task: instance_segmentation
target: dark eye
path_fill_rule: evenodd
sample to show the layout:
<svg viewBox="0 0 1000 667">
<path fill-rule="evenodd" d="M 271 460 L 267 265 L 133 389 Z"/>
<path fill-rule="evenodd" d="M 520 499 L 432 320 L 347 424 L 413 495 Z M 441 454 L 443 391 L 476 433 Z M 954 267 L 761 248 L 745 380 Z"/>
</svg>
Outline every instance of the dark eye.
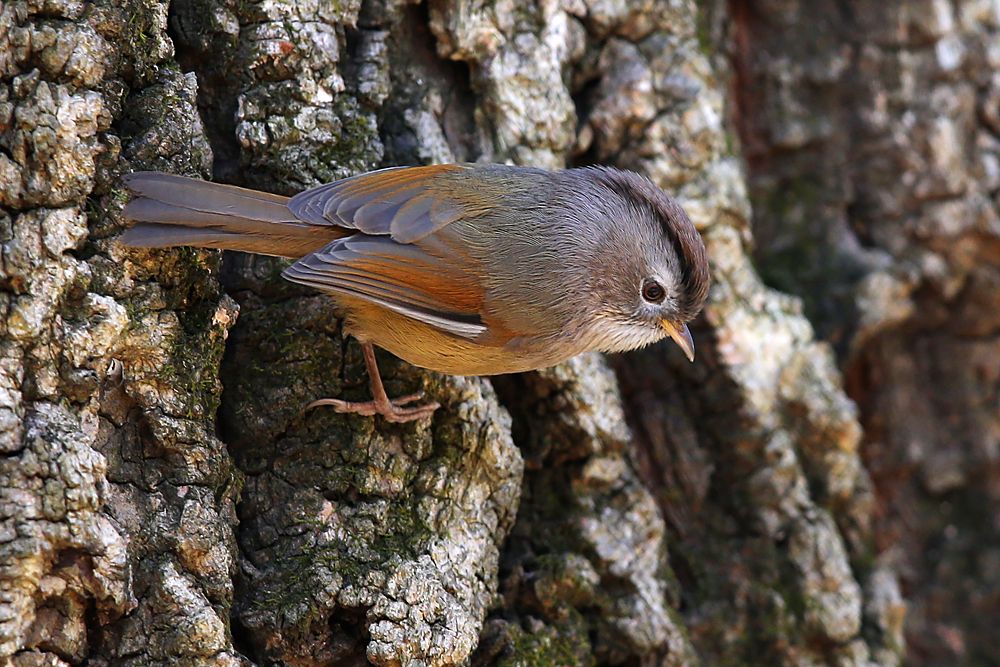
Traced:
<svg viewBox="0 0 1000 667">
<path fill-rule="evenodd" d="M 642 286 L 642 297 L 648 302 L 655 303 L 659 303 L 663 301 L 666 295 L 664 288 L 657 281 L 649 279 L 645 281 Z"/>
</svg>

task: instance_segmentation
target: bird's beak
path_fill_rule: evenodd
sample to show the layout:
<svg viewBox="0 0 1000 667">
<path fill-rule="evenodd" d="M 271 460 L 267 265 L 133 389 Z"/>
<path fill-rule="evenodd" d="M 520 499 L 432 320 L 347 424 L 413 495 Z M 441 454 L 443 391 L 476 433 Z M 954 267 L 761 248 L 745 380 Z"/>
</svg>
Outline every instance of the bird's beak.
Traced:
<svg viewBox="0 0 1000 667">
<path fill-rule="evenodd" d="M 676 323 L 665 319 L 661 321 L 661 326 L 670 338 L 682 349 L 689 361 L 693 362 L 695 357 L 695 351 L 693 339 L 687 325 L 682 323 Z"/>
</svg>

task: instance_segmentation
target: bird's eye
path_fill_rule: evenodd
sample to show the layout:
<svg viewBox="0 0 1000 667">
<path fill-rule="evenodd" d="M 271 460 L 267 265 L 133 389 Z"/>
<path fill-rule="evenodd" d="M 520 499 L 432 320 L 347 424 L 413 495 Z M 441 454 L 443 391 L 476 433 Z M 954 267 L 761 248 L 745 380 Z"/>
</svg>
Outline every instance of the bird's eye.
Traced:
<svg viewBox="0 0 1000 667">
<path fill-rule="evenodd" d="M 659 303 L 663 301 L 666 295 L 664 288 L 659 283 L 652 279 L 648 279 L 643 283 L 641 292 L 644 300 L 651 303 Z"/>
</svg>

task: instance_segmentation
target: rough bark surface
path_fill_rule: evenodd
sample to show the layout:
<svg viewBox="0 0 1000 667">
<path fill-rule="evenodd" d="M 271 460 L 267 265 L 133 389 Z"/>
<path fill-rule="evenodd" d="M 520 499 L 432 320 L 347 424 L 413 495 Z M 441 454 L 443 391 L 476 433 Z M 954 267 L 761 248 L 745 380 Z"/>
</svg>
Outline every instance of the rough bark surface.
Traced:
<svg viewBox="0 0 1000 667">
<path fill-rule="evenodd" d="M 124 170 L 158 168 L 207 176 L 212 159 L 195 106 L 197 82 L 170 62 L 172 47 L 166 36 L 167 5 L 154 3 L 11 2 L 0 8 L 0 204 L 2 208 L 3 412 L 2 511 L 0 655 L 13 657 L 15 664 L 240 664 L 227 630 L 237 555 L 233 529 L 239 477 L 212 424 L 221 386 L 218 371 L 226 330 L 236 318 L 235 304 L 217 287 L 215 256 L 190 252 L 161 254 L 127 252 L 112 241 L 123 197 L 115 181 Z"/>
<path fill-rule="evenodd" d="M 19 665 L 457 665 L 900 665 L 903 648 L 902 570 L 919 632 L 949 616 L 952 624 L 910 641 L 929 665 L 941 656 L 985 659 L 986 611 L 997 595 L 997 527 L 986 525 L 997 494 L 995 322 L 976 313 L 996 309 L 995 99 L 987 58 L 997 19 L 990 3 L 927 3 L 944 23 L 933 30 L 886 4 L 856 16 L 831 3 L 696 3 L 682 0 L 493 2 L 361 0 L 8 0 L 0 9 L 0 659 Z M 190 250 L 138 251 L 118 246 L 123 172 L 160 169 L 286 193 L 378 166 L 487 159 L 551 167 L 601 162 L 641 171 L 679 197 L 708 242 L 715 280 L 709 307 L 696 326 L 699 360 L 691 366 L 669 345 L 611 360 L 589 355 L 546 371 L 492 380 L 442 377 L 380 355 L 390 393 L 422 390 L 443 405 L 430 422 L 404 425 L 302 408 L 318 396 L 366 397 L 360 349 L 345 338 L 327 299 L 280 281 L 280 260 Z M 764 285 L 752 263 L 751 205 L 767 280 L 805 302 Z M 815 338 L 810 320 L 840 350 L 860 412 L 844 391 L 833 346 Z M 890 182 L 873 156 L 902 163 L 917 181 Z M 781 180 L 789 174 L 810 173 L 823 204 Z M 794 20 L 835 26 L 814 36 L 787 28 Z M 935 538 L 944 556 L 939 571 L 920 549 Z M 812 260 L 804 268 L 778 261 L 791 247 Z M 802 239 L 835 239 L 837 252 L 820 252 Z M 966 388 L 946 395 L 920 389 L 946 382 Z M 822 142 L 843 160 L 824 168 Z M 975 364 L 945 363 L 969 351 Z M 950 425 L 913 421 L 914 412 Z"/>
<path fill-rule="evenodd" d="M 1000 403 L 1000 216 L 996 205 L 1000 181 L 1000 7 L 994 2 L 928 0 L 902 3 L 778 2 L 730 2 L 729 42 L 734 71 L 735 115 L 748 161 L 759 263 L 769 283 L 800 295 L 822 334 L 839 348 L 851 395 L 861 408 L 864 457 L 875 482 L 878 499 L 874 525 L 880 561 L 899 571 L 909 607 L 907 627 L 908 663 L 996 665 L 997 643 L 992 620 L 1000 606 Z M 803 40 L 802 25 L 811 26 L 811 39 Z"/>
</svg>

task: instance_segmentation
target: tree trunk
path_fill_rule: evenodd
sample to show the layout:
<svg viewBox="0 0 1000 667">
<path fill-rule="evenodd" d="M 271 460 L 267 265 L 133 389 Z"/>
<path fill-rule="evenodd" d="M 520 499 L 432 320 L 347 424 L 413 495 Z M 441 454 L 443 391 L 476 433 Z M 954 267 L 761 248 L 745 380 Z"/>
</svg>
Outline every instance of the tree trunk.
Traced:
<svg viewBox="0 0 1000 667">
<path fill-rule="evenodd" d="M 915 664 L 991 664 L 989 610 L 1000 596 L 997 314 L 1000 254 L 994 195 L 1000 183 L 996 83 L 988 72 L 1000 20 L 985 2 L 872 3 L 709 1 L 483 3 L 443 0 L 412 4 L 382 0 L 6 0 L 0 10 L 0 658 L 16 665 L 595 665 L 899 665 L 903 653 L 904 579 Z M 442 406 L 430 422 L 399 425 L 302 407 L 323 395 L 363 400 L 368 391 L 359 347 L 345 338 L 328 298 L 280 280 L 281 260 L 187 249 L 140 251 L 119 246 L 127 171 L 157 169 L 287 193 L 380 166 L 478 160 L 556 167 L 602 162 L 643 172 L 679 198 L 707 240 L 715 280 L 709 304 L 694 328 L 699 360 L 691 366 L 670 344 L 611 359 L 586 355 L 549 370 L 492 379 L 442 377 L 379 354 L 390 394 L 422 389 Z"/>
<path fill-rule="evenodd" d="M 899 572 L 909 608 L 907 624 L 908 664 L 994 665 L 999 655 L 994 621 L 1000 608 L 1000 221 L 997 210 L 1000 170 L 1000 9 L 995 2 L 943 1 L 841 3 L 830 0 L 732 2 L 735 112 L 749 166 L 749 182 L 761 270 L 774 285 L 799 295 L 816 326 L 840 351 L 850 394 L 861 409 L 864 459 L 876 485 L 878 502 L 873 529 L 882 562 Z M 798 26 L 811 26 L 808 42 Z"/>
</svg>

